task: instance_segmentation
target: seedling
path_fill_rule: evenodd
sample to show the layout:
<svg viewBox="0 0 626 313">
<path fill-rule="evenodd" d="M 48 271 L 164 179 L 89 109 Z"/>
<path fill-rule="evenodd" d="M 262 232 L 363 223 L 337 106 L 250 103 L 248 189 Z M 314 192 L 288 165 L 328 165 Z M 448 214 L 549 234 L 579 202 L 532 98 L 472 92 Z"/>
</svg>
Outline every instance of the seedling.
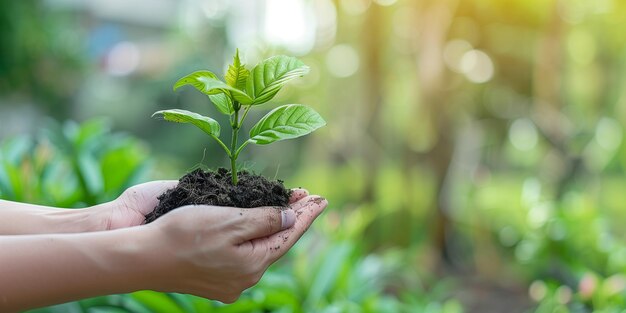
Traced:
<svg viewBox="0 0 626 313">
<path fill-rule="evenodd" d="M 199 128 L 215 140 L 223 149 L 229 157 L 231 165 L 232 184 L 237 186 L 238 180 L 236 166 L 237 159 L 242 150 L 250 143 L 265 145 L 282 140 L 296 138 L 310 133 L 326 124 L 323 118 L 310 107 L 300 104 L 291 104 L 280 106 L 271 111 L 258 121 L 250 130 L 248 139 L 238 146 L 238 139 L 239 131 L 250 109 L 270 101 L 281 89 L 288 82 L 309 72 L 309 67 L 296 58 L 282 55 L 271 57 L 259 63 L 250 71 L 242 64 L 237 50 L 233 58 L 233 62 L 228 68 L 224 76 L 224 81 L 220 80 L 214 73 L 204 70 L 194 72 L 182 78 L 175 83 L 174 90 L 189 84 L 208 96 L 211 101 L 221 113 L 229 116 L 232 133 L 230 148 L 220 139 L 221 126 L 216 120 L 190 111 L 174 109 L 155 112 L 153 116 L 161 117 L 168 121 L 182 123 L 189 123 Z"/>
</svg>

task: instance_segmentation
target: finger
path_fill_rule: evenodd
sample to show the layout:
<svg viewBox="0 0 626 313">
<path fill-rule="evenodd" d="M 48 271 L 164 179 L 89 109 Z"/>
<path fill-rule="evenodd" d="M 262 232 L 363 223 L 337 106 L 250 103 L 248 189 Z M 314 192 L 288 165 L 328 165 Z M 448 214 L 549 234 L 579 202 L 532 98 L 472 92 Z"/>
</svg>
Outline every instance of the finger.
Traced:
<svg viewBox="0 0 626 313">
<path fill-rule="evenodd" d="M 300 188 L 293 188 L 295 189 L 291 189 L 291 193 L 289 201 L 289 204 L 296 202 L 309 195 L 308 191 L 306 189 Z"/>
<path fill-rule="evenodd" d="M 322 197 L 315 195 L 311 195 L 313 196 L 306 196 L 303 198 L 289 205 L 290 208 L 297 212 L 299 210 L 307 205 L 311 199 L 322 198 Z"/>
<path fill-rule="evenodd" d="M 161 180 L 157 181 L 154 181 L 138 185 L 144 187 L 145 185 L 146 194 L 155 196 L 155 197 L 160 195 L 164 192 L 175 187 L 178 183 L 178 181 L 176 180 Z"/>
<path fill-rule="evenodd" d="M 286 253 L 301 237 L 309 228 L 313 222 L 322 212 L 329 202 L 325 198 L 317 196 L 307 196 L 291 206 L 296 212 L 296 221 L 294 226 L 288 229 L 276 233 L 264 238 L 259 238 L 252 241 L 252 246 L 259 248 L 257 253 L 265 253 L 267 264 L 271 264 Z"/>
<path fill-rule="evenodd" d="M 242 216 L 240 231 L 237 244 L 250 241 L 254 239 L 266 237 L 291 227 L 295 224 L 296 218 L 296 214 L 294 210 L 290 208 L 272 207 L 260 207 L 262 208 L 240 209 L 239 215 Z"/>
<path fill-rule="evenodd" d="M 159 181 L 153 181 L 133 186 L 126 190 L 120 197 L 124 204 L 132 208 L 138 208 L 140 212 L 144 215 L 152 211 L 159 201 L 157 197 L 169 189 L 173 188 L 177 185 L 178 181 L 174 180 L 163 180 Z"/>
</svg>

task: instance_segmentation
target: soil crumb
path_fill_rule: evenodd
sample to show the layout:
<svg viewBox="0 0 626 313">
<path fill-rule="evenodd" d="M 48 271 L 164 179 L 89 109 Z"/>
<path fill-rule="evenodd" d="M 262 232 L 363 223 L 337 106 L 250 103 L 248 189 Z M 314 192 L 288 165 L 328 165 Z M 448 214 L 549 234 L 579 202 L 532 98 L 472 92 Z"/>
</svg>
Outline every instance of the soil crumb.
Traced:
<svg viewBox="0 0 626 313">
<path fill-rule="evenodd" d="M 198 169 L 187 174 L 180 178 L 179 183 L 175 188 L 168 190 L 158 197 L 159 203 L 153 211 L 147 215 L 145 220 L 146 224 L 155 220 L 159 217 L 176 208 L 187 205 L 198 205 L 203 204 L 207 205 L 226 206 L 244 208 L 251 208 L 265 206 L 271 206 L 284 207 L 288 205 L 291 191 L 285 188 L 281 180 L 273 181 L 261 176 L 252 174 L 246 171 L 238 172 L 238 182 L 237 186 L 232 186 L 230 171 L 220 167 L 217 171 L 205 171 Z"/>
<path fill-rule="evenodd" d="M 311 199 L 307 202 L 313 202 L 318 205 L 322 203 L 325 199 L 326 198 L 320 197 L 312 199 Z"/>
</svg>

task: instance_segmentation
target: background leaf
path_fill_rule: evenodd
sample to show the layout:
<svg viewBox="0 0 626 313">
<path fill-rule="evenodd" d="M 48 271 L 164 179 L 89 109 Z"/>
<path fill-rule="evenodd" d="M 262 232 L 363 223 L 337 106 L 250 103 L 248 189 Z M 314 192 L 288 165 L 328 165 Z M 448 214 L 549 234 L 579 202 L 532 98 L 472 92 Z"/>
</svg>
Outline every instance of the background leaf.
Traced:
<svg viewBox="0 0 626 313">
<path fill-rule="evenodd" d="M 128 313 L 128 311 L 122 308 L 115 307 L 109 306 L 111 307 L 106 307 L 102 306 L 104 307 L 94 307 L 89 309 L 88 312 L 89 313 Z"/>
<path fill-rule="evenodd" d="M 301 61 L 294 57 L 279 55 L 267 59 L 258 64 L 252 71 L 246 85 L 246 93 L 255 100 L 251 104 L 261 104 L 271 100 L 282 87 L 289 81 L 293 79 L 304 75 L 309 72 L 309 68 Z"/>
<path fill-rule="evenodd" d="M 131 297 L 138 301 L 150 309 L 153 313 L 186 313 L 177 303 L 166 294 L 145 290 L 147 291 L 139 291 L 131 294 Z"/>
<path fill-rule="evenodd" d="M 166 110 L 159 111 L 154 113 L 152 117 L 161 115 L 160 116 L 164 119 L 168 121 L 180 123 L 189 123 L 194 125 L 199 128 L 203 131 L 211 136 L 219 137 L 220 133 L 220 126 L 218 122 L 213 119 L 209 117 L 205 116 L 192 112 L 184 110 L 176 109 Z"/>
<path fill-rule="evenodd" d="M 97 195 L 103 192 L 104 186 L 104 182 L 100 168 L 98 162 L 94 156 L 87 152 L 82 152 L 77 155 L 77 164 L 80 175 L 84 181 L 84 184 L 87 189 L 87 192 L 95 197 Z"/>
<path fill-rule="evenodd" d="M 296 138 L 310 133 L 326 124 L 323 118 L 315 111 L 311 108 L 300 104 L 292 104 L 279 107 L 273 110 L 263 117 L 250 131 L 250 137 L 249 141 L 256 144 L 263 145 L 282 140 Z"/>
</svg>

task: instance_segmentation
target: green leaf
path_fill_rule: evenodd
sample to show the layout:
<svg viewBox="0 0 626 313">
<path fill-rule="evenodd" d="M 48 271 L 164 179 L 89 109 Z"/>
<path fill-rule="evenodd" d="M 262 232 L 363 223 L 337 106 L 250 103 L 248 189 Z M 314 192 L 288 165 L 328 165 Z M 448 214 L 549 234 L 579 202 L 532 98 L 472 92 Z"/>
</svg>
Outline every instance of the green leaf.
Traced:
<svg viewBox="0 0 626 313">
<path fill-rule="evenodd" d="M 308 134 L 327 124 L 322 117 L 314 110 L 306 106 L 298 104 L 292 104 L 279 107 L 273 110 L 263 117 L 250 131 L 250 142 L 261 145 L 269 144 L 276 141 L 295 138 Z"/>
<path fill-rule="evenodd" d="M 154 310 L 151 309 L 147 306 L 141 302 L 137 300 L 132 297 L 132 294 L 123 294 L 122 303 L 124 308 L 126 308 L 129 312 L 136 313 L 154 313 Z"/>
<path fill-rule="evenodd" d="M 219 137 L 220 133 L 220 126 L 218 122 L 213 119 L 209 117 L 198 114 L 197 113 L 184 110 L 176 109 L 170 110 L 164 110 L 155 112 L 152 116 L 159 116 L 168 121 L 180 123 L 189 123 L 194 125 L 199 128 L 203 131 L 211 136 L 215 137 Z"/>
<path fill-rule="evenodd" d="M 100 195 L 104 188 L 104 181 L 100 167 L 98 162 L 92 154 L 86 153 L 81 153 L 75 157 L 77 157 L 77 168 L 79 172 L 77 174 L 81 176 L 84 181 L 86 189 L 85 192 L 94 197 Z"/>
<path fill-rule="evenodd" d="M 206 299 L 199 299 L 197 298 L 193 300 L 193 301 L 195 312 L 202 312 L 207 313 L 216 311 L 214 309 L 213 303 Z"/>
<path fill-rule="evenodd" d="M 193 300 L 192 296 L 184 294 L 172 293 L 168 293 L 168 296 L 176 302 L 179 307 L 185 311 L 185 313 L 192 313 L 196 312 L 196 311 L 193 304 Z"/>
<path fill-rule="evenodd" d="M 149 166 L 147 149 L 139 143 L 129 138 L 119 142 L 119 146 L 106 151 L 100 157 L 100 165 L 104 183 L 104 190 L 107 195 L 113 196 L 118 195 L 129 187 L 142 181 L 142 177 Z"/>
<path fill-rule="evenodd" d="M 75 146 L 80 150 L 84 147 L 90 144 L 95 144 L 110 131 L 111 127 L 111 122 L 106 118 L 96 118 L 87 121 L 78 126 L 76 137 L 74 140 Z"/>
<path fill-rule="evenodd" d="M 33 310 L 27 311 L 27 313 L 56 313 L 79 312 L 83 312 L 78 302 L 68 302 L 70 303 L 66 303 L 47 307 Z"/>
<path fill-rule="evenodd" d="M 237 49 L 235 55 L 233 59 L 233 64 L 230 65 L 225 76 L 225 80 L 227 84 L 231 86 L 240 90 L 244 90 L 246 85 L 246 81 L 250 73 L 241 62 L 239 56 L 239 50 Z"/>
<path fill-rule="evenodd" d="M 138 301 L 142 304 L 149 308 L 152 312 L 159 313 L 186 313 L 175 301 L 170 298 L 165 294 L 147 290 L 145 291 L 140 291 L 132 293 L 131 297 Z"/>
<path fill-rule="evenodd" d="M 100 307 L 93 307 L 88 309 L 86 313 L 128 313 L 128 311 L 122 308 L 110 306 L 106 307 L 107 306 L 104 306 Z"/>
<path fill-rule="evenodd" d="M 112 295 L 110 296 L 99 296 L 97 297 L 84 299 L 79 301 L 80 306 L 84 311 L 88 310 L 92 308 L 105 307 L 110 306 L 121 307 L 121 295 Z"/>
<path fill-rule="evenodd" d="M 173 89 L 176 90 L 181 87 L 187 85 L 191 85 L 201 92 L 206 93 L 209 91 L 206 88 L 206 81 L 213 80 L 219 80 L 215 74 L 209 71 L 205 70 L 199 70 L 185 76 L 179 79 L 174 85 Z M 211 94 L 216 94 L 221 91 L 216 92 Z"/>
<path fill-rule="evenodd" d="M 349 259 L 350 254 L 353 250 L 351 243 L 343 242 L 331 247 L 325 255 L 323 262 L 319 266 L 315 273 L 314 279 L 310 284 L 310 288 L 303 305 L 305 306 L 314 306 L 319 303 L 325 295 L 332 293 L 332 289 L 341 275 L 341 269 L 351 266 Z"/>
<path fill-rule="evenodd" d="M 242 104 L 251 104 L 252 100 L 246 93 L 223 82 L 216 77 L 216 75 L 209 71 L 201 70 L 192 73 L 178 80 L 174 86 L 174 90 L 186 85 L 191 85 L 201 92 L 207 95 L 214 95 L 222 93 L 227 93 Z"/>
<path fill-rule="evenodd" d="M 309 67 L 296 58 L 281 55 L 268 58 L 257 65 L 252 71 L 246 85 L 246 93 L 255 100 L 250 104 L 262 104 L 272 99 L 288 81 L 306 74 L 309 72 Z"/>
<path fill-rule="evenodd" d="M 22 163 L 27 157 L 34 145 L 32 139 L 26 136 L 19 136 L 8 140 L 7 140 L 3 146 L 4 151 L 6 160 L 12 164 L 18 166 L 22 164 Z"/>
<path fill-rule="evenodd" d="M 207 96 L 209 97 L 211 101 L 221 113 L 228 115 L 234 114 L 234 110 L 232 100 L 230 97 L 223 93 L 219 94 L 211 95 Z"/>
<path fill-rule="evenodd" d="M 15 199 L 15 198 L 12 187 L 6 174 L 6 170 L 3 167 L 3 163 L 4 163 L 2 159 L 0 159 L 0 198 L 7 200 L 11 200 Z"/>
</svg>

